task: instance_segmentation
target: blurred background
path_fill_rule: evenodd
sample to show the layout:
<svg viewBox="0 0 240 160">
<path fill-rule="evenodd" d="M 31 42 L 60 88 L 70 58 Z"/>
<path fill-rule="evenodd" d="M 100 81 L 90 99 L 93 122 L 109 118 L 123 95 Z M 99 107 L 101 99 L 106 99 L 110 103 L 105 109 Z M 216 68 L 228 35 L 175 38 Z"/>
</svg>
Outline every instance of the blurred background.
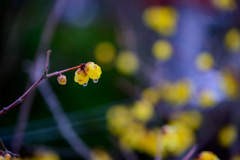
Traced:
<svg viewBox="0 0 240 160">
<path fill-rule="evenodd" d="M 24 93 L 41 75 L 44 70 L 47 49 L 51 49 L 49 73 L 62 70 L 92 61 L 101 66 L 102 74 L 97 84 L 90 81 L 86 87 L 74 82 L 74 71 L 66 72 L 67 84 L 63 86 L 58 84 L 57 77 L 52 77 L 40 84 L 24 101 L 0 117 L 0 136 L 7 149 L 15 153 L 19 153 L 22 159 L 72 160 L 76 159 L 109 160 L 121 159 L 132 160 L 149 160 L 153 159 L 180 160 L 184 159 L 191 148 L 194 153 L 189 159 L 194 159 L 201 151 L 211 151 L 223 160 L 240 160 L 240 139 L 239 135 L 240 123 L 239 85 L 240 79 L 240 16 L 239 1 L 235 0 L 129 0 L 122 1 L 100 0 L 43 0 L 39 1 L 21 0 L 1 0 L 0 5 L 1 20 L 0 31 L 0 89 L 1 109 L 9 105 Z"/>
</svg>

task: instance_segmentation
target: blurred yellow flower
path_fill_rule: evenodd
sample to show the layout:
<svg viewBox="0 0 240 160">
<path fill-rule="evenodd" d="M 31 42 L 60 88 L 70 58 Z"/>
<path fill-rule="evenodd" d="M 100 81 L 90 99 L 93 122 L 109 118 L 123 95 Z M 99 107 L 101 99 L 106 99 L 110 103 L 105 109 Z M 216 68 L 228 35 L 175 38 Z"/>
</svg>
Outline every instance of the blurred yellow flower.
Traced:
<svg viewBox="0 0 240 160">
<path fill-rule="evenodd" d="M 189 110 L 187 111 L 186 111 L 182 113 L 179 115 L 174 116 L 173 121 L 178 121 L 178 122 L 183 124 L 187 126 L 188 127 L 189 127 L 194 130 L 198 129 L 200 126 L 202 121 L 202 117 L 201 113 L 195 110 Z"/>
<path fill-rule="evenodd" d="M 240 160 L 240 155 L 235 155 L 230 159 L 233 160 Z"/>
<path fill-rule="evenodd" d="M 201 91 L 198 98 L 199 105 L 204 108 L 206 108 L 213 107 L 216 103 L 217 102 L 216 97 L 216 93 L 214 92 L 210 89 L 205 89 Z"/>
<path fill-rule="evenodd" d="M 0 160 L 6 160 L 5 157 L 1 156 L 0 155 Z"/>
<path fill-rule="evenodd" d="M 200 153 L 198 157 L 193 160 L 220 160 L 213 152 L 205 151 L 204 151 Z"/>
<path fill-rule="evenodd" d="M 237 128 L 233 125 L 229 124 L 231 125 L 227 125 L 222 128 L 221 129 L 218 134 L 218 141 L 221 146 L 225 148 L 227 148 L 231 146 L 233 144 L 237 137 Z"/>
<path fill-rule="evenodd" d="M 135 150 L 137 150 L 144 151 L 141 148 L 143 143 L 141 142 L 143 141 L 147 131 L 143 125 L 139 123 L 134 123 L 123 129 L 125 131 L 118 137 L 120 138 L 120 142 L 122 146 L 128 146 Z"/>
<path fill-rule="evenodd" d="M 12 158 L 10 154 L 8 154 L 8 153 L 4 155 L 5 159 L 7 160 L 11 160 L 11 158 Z"/>
<path fill-rule="evenodd" d="M 212 4 L 217 8 L 224 11 L 232 11 L 236 9 L 237 8 L 237 4 L 236 4 L 235 0 L 212 0 Z"/>
<path fill-rule="evenodd" d="M 225 38 L 225 46 L 228 50 L 232 52 L 236 52 L 240 50 L 240 34 L 238 29 L 237 28 L 233 28 L 231 29 L 226 33 Z"/>
<path fill-rule="evenodd" d="M 111 63 L 114 59 L 115 58 L 116 50 L 115 48 L 111 43 L 107 42 L 102 42 L 98 44 L 96 45 L 98 46 L 96 46 L 94 51 L 96 60 L 98 63 L 107 64 Z"/>
<path fill-rule="evenodd" d="M 131 109 L 131 112 L 134 117 L 139 120 L 143 122 L 146 122 L 152 118 L 154 113 L 154 109 L 152 105 L 147 101 L 142 100 L 140 101 L 136 101 Z"/>
<path fill-rule="evenodd" d="M 116 60 L 116 67 L 119 72 L 125 75 L 130 75 L 134 74 L 137 70 L 139 66 L 139 62 L 137 58 L 134 53 L 133 53 L 129 51 L 123 51 L 125 52 L 121 52 L 118 56 Z"/>
<path fill-rule="evenodd" d="M 159 153 L 158 147 L 158 143 L 159 143 L 158 139 L 160 134 L 160 129 L 158 128 L 154 128 L 146 132 L 145 136 L 143 137 L 142 144 L 140 150 L 144 151 L 144 152 L 153 157 L 155 157 L 157 153 L 158 151 Z"/>
<path fill-rule="evenodd" d="M 159 40 L 157 41 L 153 44 L 152 51 L 153 54 L 156 59 L 162 61 L 166 61 L 170 59 L 172 55 L 173 49 L 172 44 L 165 40 Z"/>
<path fill-rule="evenodd" d="M 196 59 L 195 63 L 197 68 L 203 71 L 204 71 L 208 70 L 212 68 L 214 64 L 214 60 L 210 53 L 206 52 L 202 52 L 204 53 L 199 54 Z"/>
<path fill-rule="evenodd" d="M 148 101 L 153 105 L 154 105 L 159 101 L 160 97 L 160 92 L 155 89 L 149 88 L 147 88 L 143 90 L 141 95 L 143 100 L 147 100 Z"/>
<path fill-rule="evenodd" d="M 190 82 L 187 80 L 180 80 L 174 83 L 168 83 L 168 82 L 163 85 L 161 92 L 161 94 L 164 100 L 175 105 L 182 105 L 187 103 L 191 97 L 192 92 L 192 88 Z"/>
<path fill-rule="evenodd" d="M 101 68 L 96 64 L 92 62 L 88 62 L 85 66 L 84 71 L 88 74 L 89 78 L 90 78 L 94 80 L 98 80 L 99 79 L 101 74 L 102 74 Z"/>
<path fill-rule="evenodd" d="M 172 154 L 176 156 L 178 156 L 184 153 L 195 141 L 195 136 L 192 130 L 181 123 L 174 121 L 176 122 L 170 122 L 172 123 L 168 125 L 164 125 L 162 128 L 163 133 L 162 142 L 159 143 L 162 143 L 162 148 L 161 146 L 164 155 L 168 154 Z"/>
<path fill-rule="evenodd" d="M 79 68 L 78 70 L 77 68 L 77 72 L 76 70 L 74 80 L 77 84 L 78 83 L 81 85 L 88 83 L 89 79 L 89 77 L 87 73 L 85 73 L 85 71 Z"/>
<path fill-rule="evenodd" d="M 90 158 L 91 156 L 90 160 L 112 160 L 112 159 L 105 149 L 99 148 L 94 148 L 91 153 Z"/>
<path fill-rule="evenodd" d="M 131 126 L 133 122 L 133 120 L 130 111 L 126 106 L 122 105 L 118 105 L 116 106 L 112 106 L 107 112 L 108 127 L 111 132 L 118 135 L 118 134 L 122 134 L 120 133 L 124 132 L 126 126 L 127 127 L 129 125 Z"/>
<path fill-rule="evenodd" d="M 58 154 L 53 151 L 43 149 L 39 149 L 35 151 L 34 157 L 32 157 L 32 159 L 37 160 L 60 160 L 60 158 Z"/>
<path fill-rule="evenodd" d="M 222 75 L 223 79 L 222 80 L 221 87 L 222 89 L 229 98 L 237 99 L 235 98 L 239 97 L 239 86 L 238 82 L 231 74 L 227 72 L 223 72 Z"/>
<path fill-rule="evenodd" d="M 146 25 L 150 28 L 154 30 L 160 34 L 165 36 L 169 36 L 173 34 L 175 32 L 178 19 L 178 15 L 176 10 L 171 6 L 160 6 L 162 7 L 157 6 L 154 6 L 146 8 L 143 14 L 143 20 Z"/>
</svg>

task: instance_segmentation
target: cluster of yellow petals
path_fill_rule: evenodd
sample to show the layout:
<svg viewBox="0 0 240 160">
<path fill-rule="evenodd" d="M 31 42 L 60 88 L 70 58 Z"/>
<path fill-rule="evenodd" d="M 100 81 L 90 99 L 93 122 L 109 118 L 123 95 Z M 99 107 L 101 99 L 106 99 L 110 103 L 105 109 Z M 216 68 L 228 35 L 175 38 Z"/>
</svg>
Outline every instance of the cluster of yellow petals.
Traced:
<svg viewBox="0 0 240 160">
<path fill-rule="evenodd" d="M 227 148 L 231 146 L 235 141 L 237 137 L 237 128 L 233 125 L 229 124 L 231 125 L 227 125 L 223 127 L 222 127 L 218 134 L 218 142 L 220 145 L 221 146 L 225 148 Z"/>
<path fill-rule="evenodd" d="M 169 36 L 173 34 L 175 32 L 178 19 L 178 15 L 176 10 L 171 6 L 160 6 L 162 7 L 156 6 L 147 7 L 143 14 L 143 20 L 146 25 L 150 28 L 154 30 L 160 34 L 165 36 Z"/>
<path fill-rule="evenodd" d="M 120 52 L 116 60 L 116 67 L 119 72 L 123 74 L 128 76 L 132 75 L 138 70 L 139 66 L 139 61 L 138 59 L 134 53 L 130 51 L 124 51 Z"/>
<path fill-rule="evenodd" d="M 93 79 L 93 80 L 96 84 L 97 82 L 100 77 L 102 73 L 101 68 L 96 64 L 92 62 L 88 62 L 83 68 L 79 68 L 75 73 L 74 81 L 80 84 L 81 85 L 86 85 L 88 83 L 89 79 L 89 78 Z"/>
<path fill-rule="evenodd" d="M 208 151 L 205 151 L 201 152 L 199 156 L 193 160 L 221 160 L 216 156 L 218 155 L 216 155 L 212 152 Z"/>
<path fill-rule="evenodd" d="M 153 44 L 152 51 L 153 55 L 157 60 L 162 61 L 166 61 L 170 59 L 172 55 L 173 51 L 173 47 L 172 47 L 171 43 L 170 43 L 166 40 L 158 40 Z"/>
<path fill-rule="evenodd" d="M 167 82 L 163 83 L 162 87 L 161 88 L 162 96 L 163 100 L 164 100 L 169 103 L 173 104 L 175 106 L 182 105 L 187 103 L 191 97 L 192 91 L 192 87 L 191 83 L 187 80 L 183 79 L 176 82 Z"/>
<path fill-rule="evenodd" d="M 223 11 L 232 11 L 236 9 L 237 7 L 237 2 L 236 4 L 235 0 L 212 0 L 212 4 L 217 8 Z"/>
<path fill-rule="evenodd" d="M 196 59 L 195 64 L 198 69 L 202 71 L 206 71 L 212 68 L 214 64 L 214 60 L 210 53 L 206 52 L 202 52 L 204 53 L 199 54 L 197 58 Z"/>
</svg>

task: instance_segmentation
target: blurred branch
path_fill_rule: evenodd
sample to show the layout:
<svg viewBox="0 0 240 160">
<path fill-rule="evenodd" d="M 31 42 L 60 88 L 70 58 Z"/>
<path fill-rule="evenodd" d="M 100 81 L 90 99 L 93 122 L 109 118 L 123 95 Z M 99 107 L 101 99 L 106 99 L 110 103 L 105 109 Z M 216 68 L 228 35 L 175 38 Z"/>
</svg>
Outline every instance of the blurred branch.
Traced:
<svg viewBox="0 0 240 160">
<path fill-rule="evenodd" d="M 196 151 L 198 147 L 198 144 L 195 144 L 190 150 L 187 154 L 183 159 L 184 160 L 190 160 L 190 159 Z"/>
</svg>

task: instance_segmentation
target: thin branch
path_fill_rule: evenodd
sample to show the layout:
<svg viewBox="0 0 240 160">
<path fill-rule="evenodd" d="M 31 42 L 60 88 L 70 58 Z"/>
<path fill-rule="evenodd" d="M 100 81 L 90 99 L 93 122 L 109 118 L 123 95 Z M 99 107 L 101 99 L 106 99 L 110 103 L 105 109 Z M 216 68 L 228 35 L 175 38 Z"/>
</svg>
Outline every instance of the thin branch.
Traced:
<svg viewBox="0 0 240 160">
<path fill-rule="evenodd" d="M 197 149 L 198 148 L 198 144 L 195 144 L 190 150 L 187 154 L 183 159 L 184 160 L 189 160 L 190 159 Z"/>
<path fill-rule="evenodd" d="M 45 53 L 47 53 L 47 57 L 46 61 L 45 72 L 43 73 L 48 74 L 49 66 L 49 59 L 51 51 L 52 50 L 49 50 Z"/>
<path fill-rule="evenodd" d="M 45 75 L 43 74 L 29 89 L 20 97 L 14 102 L 10 105 L 8 107 L 4 108 L 0 111 L 0 117 L 3 113 L 4 114 L 18 104 L 23 102 L 23 101 L 30 92 L 34 89 L 35 89 L 38 84 L 44 79 L 49 78 L 53 76 L 59 75 L 59 73 L 62 73 L 73 70 L 83 67 L 86 64 L 81 64 L 81 65 L 70 68 L 56 72 Z"/>
</svg>

